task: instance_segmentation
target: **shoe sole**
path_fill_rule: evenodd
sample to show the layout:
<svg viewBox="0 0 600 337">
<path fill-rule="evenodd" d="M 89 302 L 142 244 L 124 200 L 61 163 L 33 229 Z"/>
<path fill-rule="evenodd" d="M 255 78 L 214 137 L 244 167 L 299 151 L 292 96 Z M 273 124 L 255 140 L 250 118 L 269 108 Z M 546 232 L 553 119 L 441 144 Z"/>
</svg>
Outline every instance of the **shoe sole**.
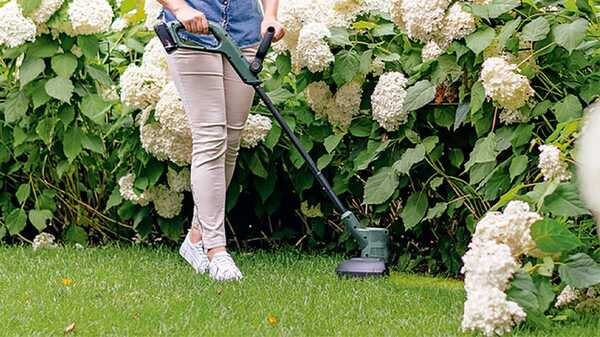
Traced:
<svg viewBox="0 0 600 337">
<path fill-rule="evenodd" d="M 184 243 L 180 246 L 179 253 L 191 266 L 197 273 L 203 273 L 207 271 L 208 269 L 208 265 L 207 263 L 205 268 L 197 268 L 195 262 L 193 258 L 194 253 L 188 245 Z"/>
</svg>

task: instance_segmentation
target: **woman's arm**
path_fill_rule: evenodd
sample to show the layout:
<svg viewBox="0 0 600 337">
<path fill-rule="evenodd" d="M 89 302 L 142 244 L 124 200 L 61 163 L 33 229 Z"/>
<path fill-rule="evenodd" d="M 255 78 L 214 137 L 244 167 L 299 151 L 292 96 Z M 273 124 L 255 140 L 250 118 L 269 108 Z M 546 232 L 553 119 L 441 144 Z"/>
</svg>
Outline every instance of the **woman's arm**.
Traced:
<svg viewBox="0 0 600 337">
<path fill-rule="evenodd" d="M 203 13 L 193 8 L 183 0 L 157 0 L 160 4 L 174 14 L 178 21 L 180 21 L 188 32 L 195 33 L 208 34 L 208 21 Z"/>
<path fill-rule="evenodd" d="M 267 28 L 271 26 L 275 28 L 275 34 L 273 39 L 275 42 L 281 39 L 285 34 L 283 26 L 279 23 L 277 18 L 278 14 L 279 0 L 262 0 L 264 14 L 264 18 L 261 25 L 261 29 L 263 36 L 266 32 Z"/>
</svg>

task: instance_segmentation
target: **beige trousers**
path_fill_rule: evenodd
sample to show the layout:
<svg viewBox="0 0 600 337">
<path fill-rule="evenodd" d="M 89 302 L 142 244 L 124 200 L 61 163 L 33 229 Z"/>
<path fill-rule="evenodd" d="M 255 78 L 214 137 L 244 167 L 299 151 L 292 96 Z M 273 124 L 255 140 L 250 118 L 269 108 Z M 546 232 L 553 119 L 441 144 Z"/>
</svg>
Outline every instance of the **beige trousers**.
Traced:
<svg viewBox="0 0 600 337">
<path fill-rule="evenodd" d="M 239 148 L 241 132 L 247 119 L 254 95 L 253 87 L 244 84 L 226 58 L 218 54 L 183 49 L 179 49 L 167 57 L 170 72 L 176 87 L 181 95 L 191 130 L 193 140 L 191 171 L 191 186 L 194 202 L 192 225 L 202 228 L 204 248 L 208 249 L 226 246 L 225 225 L 225 204 L 226 192 L 233 175 Z M 243 49 L 245 57 L 250 61 L 256 52 L 256 46 Z"/>
</svg>

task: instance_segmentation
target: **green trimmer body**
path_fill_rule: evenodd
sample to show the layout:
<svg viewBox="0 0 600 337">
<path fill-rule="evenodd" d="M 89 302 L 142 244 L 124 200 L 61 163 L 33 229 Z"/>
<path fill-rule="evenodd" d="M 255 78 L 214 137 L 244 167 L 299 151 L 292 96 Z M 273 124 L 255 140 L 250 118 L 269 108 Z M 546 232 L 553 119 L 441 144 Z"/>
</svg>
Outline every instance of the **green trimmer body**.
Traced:
<svg viewBox="0 0 600 337">
<path fill-rule="evenodd" d="M 262 63 L 270 47 L 274 33 L 274 29 L 270 28 L 260 44 L 255 58 L 252 62 L 248 62 L 239 47 L 235 44 L 222 27 L 211 22 L 209 24 L 210 33 L 219 41 L 217 47 L 207 47 L 181 37 L 178 33 L 184 29 L 181 23 L 175 21 L 167 23 L 161 22 L 154 29 L 169 54 L 180 48 L 189 49 L 222 54 L 229 61 L 240 77 L 245 83 L 252 86 L 261 100 L 269 110 L 300 153 L 317 181 L 340 213 L 345 229 L 359 245 L 362 256 L 341 262 L 335 270 L 339 275 L 355 277 L 380 276 L 386 275 L 388 271 L 387 264 L 389 257 L 389 234 L 386 229 L 362 226 L 356 216 L 348 210 L 334 192 L 329 183 L 287 124 L 262 87 L 262 82 L 258 76 L 262 68 Z"/>
</svg>

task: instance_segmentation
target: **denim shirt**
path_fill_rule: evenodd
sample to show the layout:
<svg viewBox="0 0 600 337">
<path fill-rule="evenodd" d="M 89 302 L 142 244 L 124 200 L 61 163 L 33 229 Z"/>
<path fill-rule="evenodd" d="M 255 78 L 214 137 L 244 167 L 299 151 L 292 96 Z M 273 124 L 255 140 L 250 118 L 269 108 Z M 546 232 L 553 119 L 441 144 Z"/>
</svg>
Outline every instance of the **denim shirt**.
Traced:
<svg viewBox="0 0 600 337">
<path fill-rule="evenodd" d="M 234 41 L 241 48 L 252 46 L 260 42 L 261 38 L 261 34 L 260 27 L 263 17 L 262 11 L 257 0 L 185 0 L 190 6 L 204 13 L 208 20 L 221 25 Z M 194 34 L 186 32 L 180 32 L 182 37 L 199 43 L 209 47 L 215 47 L 218 42 L 212 35 Z M 168 10 L 163 8 L 159 17 L 168 22 L 176 20 L 175 16 Z"/>
</svg>

